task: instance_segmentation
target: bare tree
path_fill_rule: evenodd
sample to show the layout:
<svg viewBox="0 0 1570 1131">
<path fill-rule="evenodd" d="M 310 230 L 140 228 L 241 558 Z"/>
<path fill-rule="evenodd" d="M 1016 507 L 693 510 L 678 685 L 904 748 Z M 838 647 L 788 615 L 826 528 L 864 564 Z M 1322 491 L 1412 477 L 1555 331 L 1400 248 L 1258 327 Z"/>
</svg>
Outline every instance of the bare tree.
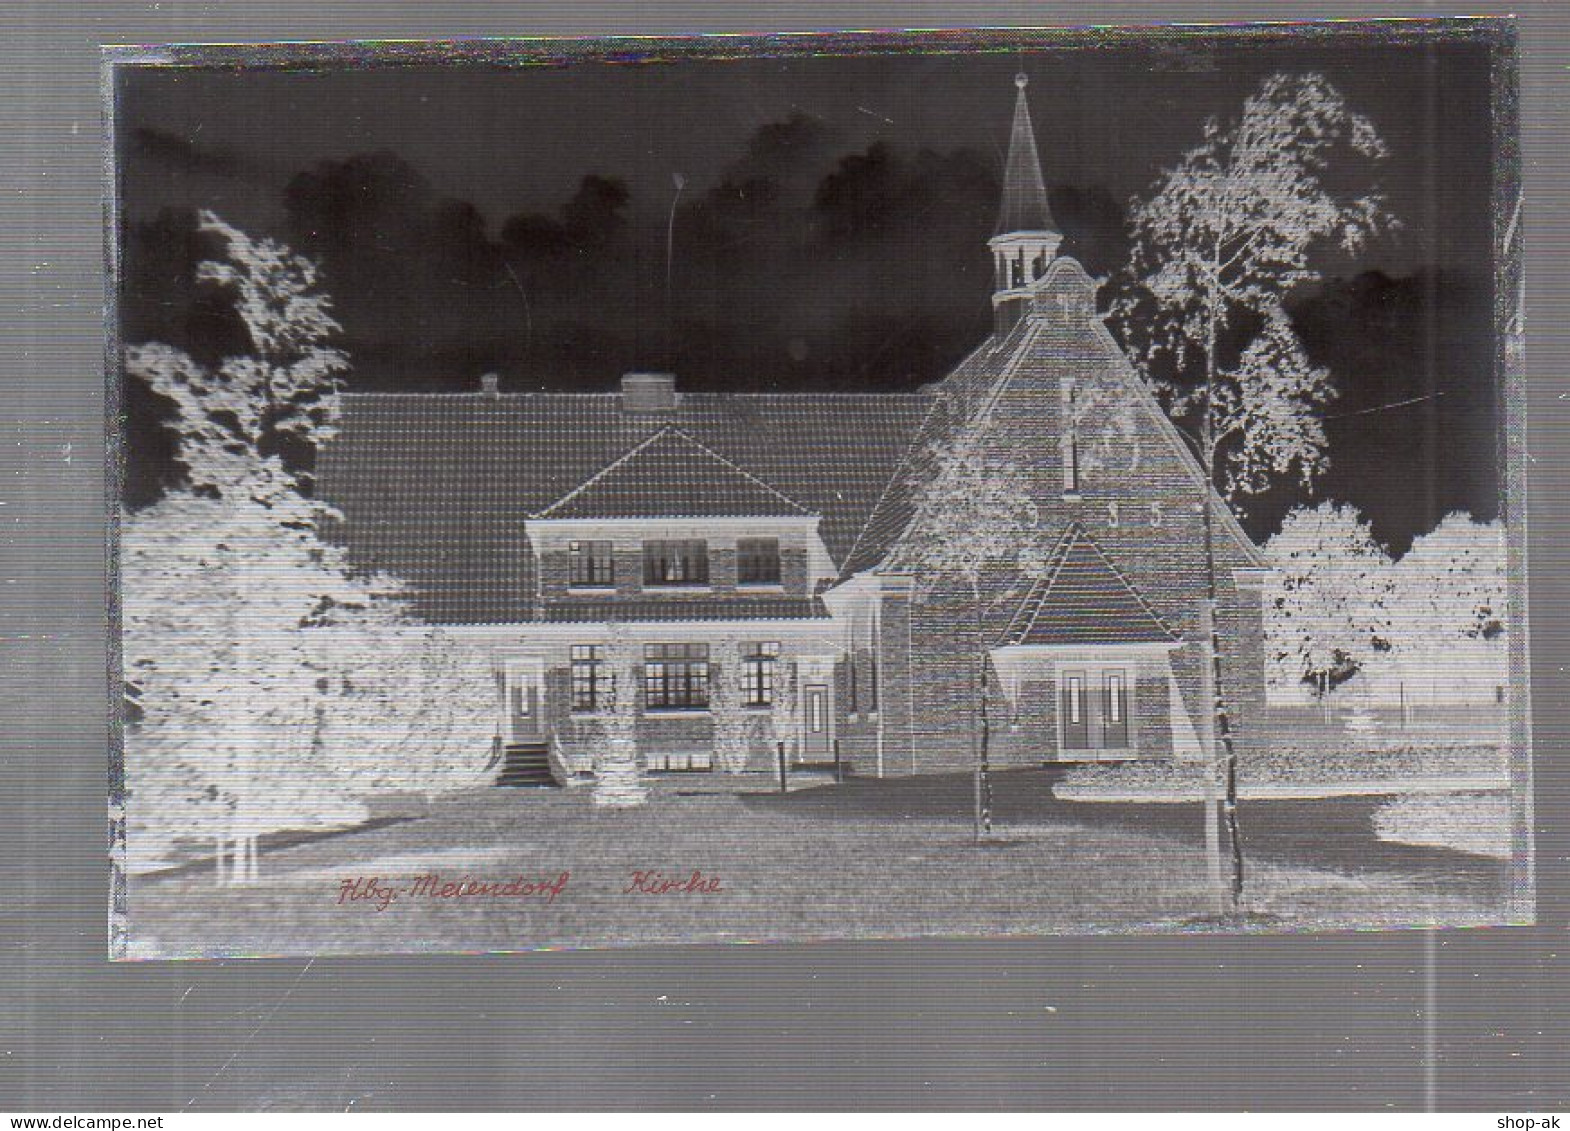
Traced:
<svg viewBox="0 0 1570 1131">
<path fill-rule="evenodd" d="M 956 438 L 937 447 L 933 454 L 934 474 L 917 490 L 912 540 L 899 550 L 901 565 L 912 568 L 925 579 L 922 597 L 929 600 L 944 585 L 959 585 L 969 604 L 976 687 L 975 834 L 978 841 L 992 834 L 992 797 L 990 773 L 990 658 L 987 633 L 989 606 L 996 602 L 998 581 L 1010 592 L 1009 575 L 1035 564 L 1038 513 L 1027 488 L 1028 480 L 1020 468 L 989 450 L 987 421 L 972 421 Z"/>
</svg>

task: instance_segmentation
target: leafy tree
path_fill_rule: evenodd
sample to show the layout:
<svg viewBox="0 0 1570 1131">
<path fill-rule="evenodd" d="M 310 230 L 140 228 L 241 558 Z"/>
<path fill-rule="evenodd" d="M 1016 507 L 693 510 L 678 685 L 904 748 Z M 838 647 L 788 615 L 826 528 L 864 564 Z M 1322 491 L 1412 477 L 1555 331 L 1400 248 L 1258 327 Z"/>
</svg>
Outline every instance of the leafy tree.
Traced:
<svg viewBox="0 0 1570 1131">
<path fill-rule="evenodd" d="M 1380 649 L 1388 646 L 1393 599 L 1390 559 L 1353 508 L 1327 502 L 1311 509 L 1301 508 L 1287 515 L 1281 530 L 1265 547 L 1274 571 L 1265 597 L 1266 634 L 1272 678 L 1283 687 L 1306 682 L 1323 701 L 1332 688 L 1367 667 Z"/>
<path fill-rule="evenodd" d="M 1021 570 L 1028 572 L 1039 567 L 1037 510 L 1028 492 L 1028 479 L 1019 467 L 989 449 L 988 421 L 984 418 L 964 428 L 955 439 L 939 444 L 933 452 L 933 475 L 917 489 L 911 530 L 917 535 L 896 553 L 901 568 L 913 568 L 923 580 L 922 600 L 936 599 L 945 586 L 959 588 L 970 608 L 977 696 L 976 839 L 989 836 L 992 828 L 992 796 L 990 776 L 990 662 L 987 626 L 999 579 Z"/>
<path fill-rule="evenodd" d="M 744 657 L 740 640 L 730 638 L 719 642 L 714 651 L 719 664 L 714 670 L 710 688 L 710 706 L 714 722 L 714 756 L 719 769 L 731 773 L 741 773 L 746 770 L 754 745 L 761 740 L 760 730 L 764 721 L 758 711 L 748 709 L 743 700 Z"/>
<path fill-rule="evenodd" d="M 1223 682 L 1220 640 L 1215 629 L 1217 609 L 1214 486 L 1235 506 L 1285 475 L 1309 486 L 1326 462 L 1321 410 L 1332 394 L 1329 374 L 1309 363 L 1285 307 L 1289 294 L 1320 277 L 1309 256 L 1328 244 L 1354 255 L 1379 230 L 1394 224 L 1379 193 L 1342 194 L 1327 173 L 1333 160 L 1348 152 L 1371 161 L 1386 151 L 1370 119 L 1356 113 L 1321 75 L 1269 76 L 1232 122 L 1206 121 L 1202 141 L 1161 174 L 1150 198 L 1132 206 L 1134 248 L 1127 289 L 1114 303 L 1114 316 L 1135 363 L 1163 390 L 1175 420 L 1191 427 L 1207 485 L 1202 504 L 1207 585 L 1205 623 L 1216 732 L 1222 744 L 1227 816 L 1233 851 L 1232 901 L 1235 907 L 1243 895 L 1243 861 L 1237 821 L 1235 746 Z"/>
<path fill-rule="evenodd" d="M 307 638 L 311 666 L 317 672 L 315 708 L 318 755 L 337 775 L 352 780 L 357 792 L 403 791 L 431 796 L 478 783 L 484 771 L 484 755 L 499 743 L 494 675 L 490 656 L 442 629 L 411 621 L 397 605 L 385 600 L 359 612 L 348 623 L 314 629 Z"/>
<path fill-rule="evenodd" d="M 648 796 L 637 743 L 637 722 L 639 714 L 639 688 L 642 683 L 642 662 L 637 645 L 622 625 L 612 625 L 604 647 L 604 679 L 598 683 L 593 725 L 597 744 L 592 756 L 594 779 L 592 799 L 596 806 L 615 808 L 635 807 L 646 803 Z"/>
<path fill-rule="evenodd" d="M 1508 665 L 1506 633 L 1508 598 L 1506 534 L 1502 522 L 1476 523 L 1466 513 L 1457 512 L 1447 516 L 1432 532 L 1418 538 L 1394 567 L 1389 633 L 1394 659 L 1403 671 L 1415 673 L 1427 670 L 1434 678 L 1478 675 L 1496 686 L 1505 685 Z"/>
<path fill-rule="evenodd" d="M 184 836 L 210 837 L 216 845 L 220 878 L 255 879 L 257 837 L 270 829 L 352 821 L 365 813 L 356 796 L 367 783 L 333 760 L 341 751 L 325 722 L 334 706 L 353 719 L 352 674 L 368 653 L 366 634 L 393 625 L 398 586 L 386 578 L 355 576 L 342 551 L 319 536 L 332 511 L 308 496 L 310 455 L 333 433 L 344 355 L 327 343 L 338 330 L 312 264 L 273 241 L 253 239 L 204 212 L 201 227 L 224 242 L 225 258 L 200 265 L 198 276 L 231 292 L 253 352 L 226 360 L 214 371 L 164 344 L 128 348 L 127 373 L 169 401 L 188 486 L 125 518 L 122 532 L 123 645 L 127 690 L 136 710 L 125 737 L 132 820 L 150 847 Z"/>
<path fill-rule="evenodd" d="M 801 699 L 796 658 L 783 653 L 775 661 L 772 699 L 769 714 L 769 733 L 776 750 L 783 743 L 788 758 L 800 740 L 802 725 Z"/>
</svg>

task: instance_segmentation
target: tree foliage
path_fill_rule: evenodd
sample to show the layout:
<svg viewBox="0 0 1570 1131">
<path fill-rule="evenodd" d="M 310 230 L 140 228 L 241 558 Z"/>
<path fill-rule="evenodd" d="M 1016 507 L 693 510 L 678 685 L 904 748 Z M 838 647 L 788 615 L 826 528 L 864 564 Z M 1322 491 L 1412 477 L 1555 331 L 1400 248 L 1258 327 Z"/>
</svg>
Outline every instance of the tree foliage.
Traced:
<svg viewBox="0 0 1570 1131">
<path fill-rule="evenodd" d="M 1495 684 L 1505 684 L 1508 661 L 1506 643 L 1508 612 L 1507 550 L 1503 522 L 1477 523 L 1462 512 L 1449 514 L 1433 531 L 1416 539 L 1409 550 L 1393 567 L 1389 630 L 1393 661 L 1408 673 L 1432 672 L 1465 673 Z"/>
<path fill-rule="evenodd" d="M 169 400 L 188 485 L 124 519 L 121 542 L 124 671 L 132 712 L 126 735 L 126 762 L 137 851 L 155 851 L 181 837 L 200 837 L 251 846 L 264 831 L 353 821 L 366 813 L 361 797 L 397 778 L 418 789 L 433 789 L 460 779 L 485 746 L 465 750 L 495 707 L 475 701 L 489 685 L 447 640 L 404 620 L 395 580 L 353 572 L 342 549 L 322 537 L 322 525 L 338 516 L 308 494 L 307 455 L 332 435 L 343 355 L 328 343 L 338 329 L 311 263 L 270 240 L 254 240 L 206 212 L 202 226 L 225 243 L 225 258 L 201 264 L 199 275 L 231 292 L 254 351 L 209 368 L 165 344 L 138 345 L 127 349 L 126 372 Z"/>
<path fill-rule="evenodd" d="M 1219 489 L 1235 506 L 1281 477 L 1294 477 L 1307 488 L 1326 465 L 1321 409 L 1334 395 L 1329 372 L 1310 363 L 1284 305 L 1296 289 L 1319 278 L 1311 255 L 1327 245 L 1355 255 L 1376 233 L 1395 225 L 1380 191 L 1351 195 L 1337 189 L 1344 177 L 1328 175 L 1332 161 L 1348 152 L 1371 162 L 1387 151 L 1370 120 L 1350 109 L 1341 94 L 1321 76 L 1276 74 L 1265 80 L 1232 122 L 1206 121 L 1202 142 L 1162 174 L 1150 199 L 1133 205 L 1134 252 L 1124 287 L 1112 306 L 1115 322 L 1137 364 L 1160 389 L 1179 423 L 1199 424 L 1205 464 L 1220 468 Z"/>
<path fill-rule="evenodd" d="M 1360 673 L 1376 676 L 1391 671 L 1403 680 L 1504 683 L 1506 667 L 1507 579 L 1504 526 L 1499 522 L 1477 523 L 1459 511 L 1446 517 L 1433 531 L 1416 539 L 1406 554 L 1393 562 L 1352 507 L 1326 503 L 1292 512 L 1265 549 L 1275 570 L 1264 609 L 1272 686 L 1282 690 L 1304 683 L 1322 697 Z"/>
<path fill-rule="evenodd" d="M 596 806 L 614 808 L 636 807 L 646 803 L 648 795 L 637 740 L 642 661 L 636 642 L 623 625 L 613 624 L 605 642 L 602 672 L 606 676 L 598 684 L 592 723 L 594 747 L 591 757 L 594 780 L 592 799 Z"/>
<path fill-rule="evenodd" d="M 1377 652 L 1387 648 L 1393 598 L 1389 557 L 1354 509 L 1329 502 L 1292 512 L 1265 550 L 1273 568 L 1264 606 L 1271 678 L 1281 687 L 1305 682 L 1321 696 L 1369 665 Z"/>
</svg>

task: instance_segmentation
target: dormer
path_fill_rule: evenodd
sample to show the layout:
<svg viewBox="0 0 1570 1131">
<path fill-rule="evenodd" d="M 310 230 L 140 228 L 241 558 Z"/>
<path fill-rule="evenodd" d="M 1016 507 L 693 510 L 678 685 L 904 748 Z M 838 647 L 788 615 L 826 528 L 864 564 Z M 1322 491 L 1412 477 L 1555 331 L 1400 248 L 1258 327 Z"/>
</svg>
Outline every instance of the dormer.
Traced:
<svg viewBox="0 0 1570 1131">
<path fill-rule="evenodd" d="M 548 599 L 565 594 L 614 597 L 710 594 L 808 596 L 837 573 L 818 531 L 821 516 L 674 425 L 664 424 L 587 480 L 529 518 L 525 529 L 541 565 L 541 595 Z"/>
</svg>

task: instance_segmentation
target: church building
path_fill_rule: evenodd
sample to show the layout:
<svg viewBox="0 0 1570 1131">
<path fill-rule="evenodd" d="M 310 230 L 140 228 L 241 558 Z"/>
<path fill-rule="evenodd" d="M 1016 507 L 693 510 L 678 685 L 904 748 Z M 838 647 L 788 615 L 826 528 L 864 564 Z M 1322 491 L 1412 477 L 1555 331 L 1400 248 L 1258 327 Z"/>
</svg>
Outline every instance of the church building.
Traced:
<svg viewBox="0 0 1570 1131">
<path fill-rule="evenodd" d="M 558 779 L 592 772 L 601 715 L 632 675 L 639 755 L 649 772 L 743 769 L 715 752 L 718 720 L 750 715 L 743 767 L 771 770 L 780 741 L 794 764 L 840 763 L 860 776 L 966 771 L 976 762 L 978 636 L 991 660 L 987 709 L 994 766 L 1199 756 L 1209 723 L 1204 663 L 1206 480 L 1195 457 L 1096 314 L 1094 284 L 1079 263 L 1060 253 L 1021 75 L 995 236 L 994 329 L 949 375 L 921 392 L 896 394 L 686 393 L 671 374 L 627 374 L 616 393 L 499 393 L 493 382 L 468 394 L 345 394 L 339 435 L 321 452 L 319 492 L 344 515 L 340 533 L 356 563 L 404 579 L 418 614 L 494 657 L 497 745 L 515 766 L 535 761 Z M 991 456 L 1021 471 L 1033 505 L 1039 553 L 1032 566 L 995 570 L 982 607 L 924 573 L 918 489 L 935 474 L 934 453 L 971 429 Z M 1259 747 L 1264 705 L 1261 554 L 1212 491 L 1222 682 L 1242 758 Z"/>
</svg>

